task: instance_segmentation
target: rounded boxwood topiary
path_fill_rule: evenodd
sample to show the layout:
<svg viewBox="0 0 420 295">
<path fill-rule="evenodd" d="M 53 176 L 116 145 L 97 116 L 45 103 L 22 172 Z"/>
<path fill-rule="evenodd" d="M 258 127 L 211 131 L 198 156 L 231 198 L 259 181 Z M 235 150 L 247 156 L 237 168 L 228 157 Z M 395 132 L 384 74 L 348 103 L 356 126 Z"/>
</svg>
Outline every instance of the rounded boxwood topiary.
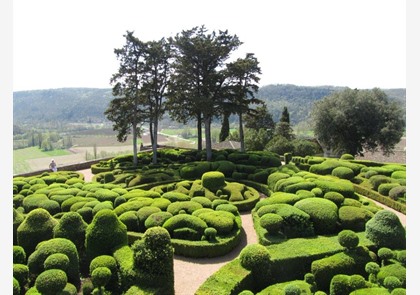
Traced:
<svg viewBox="0 0 420 295">
<path fill-rule="evenodd" d="M 54 228 L 53 233 L 54 238 L 64 238 L 68 239 L 74 243 L 79 251 L 84 249 L 84 245 L 85 239 L 86 229 L 88 225 L 83 219 L 81 215 L 77 212 L 66 212 L 60 219 L 56 227 Z"/>
<path fill-rule="evenodd" d="M 201 179 L 203 187 L 207 188 L 208 189 L 214 193 L 225 186 L 225 177 L 223 173 L 218 171 L 209 171 L 211 172 L 206 172 L 202 175 Z"/>
<path fill-rule="evenodd" d="M 49 295 L 55 295 L 64 289 L 67 283 L 67 277 L 66 273 L 62 270 L 58 269 L 51 269 L 45 271 L 38 275 L 35 281 L 35 286 L 38 291 L 42 294 Z"/>
<path fill-rule="evenodd" d="M 308 198 L 299 201 L 294 204 L 295 207 L 305 212 L 310 216 L 314 226 L 315 232 L 318 234 L 331 234 L 336 232 L 336 227 L 338 219 L 338 209 L 337 205 L 333 202 L 329 200 L 321 198 Z"/>
<path fill-rule="evenodd" d="M 387 247 L 393 249 L 405 249 L 406 245 L 406 234 L 405 229 L 401 223 L 397 215 L 391 211 L 383 209 L 377 212 L 366 224 L 366 237 L 374 243 L 378 247 Z"/>
<path fill-rule="evenodd" d="M 397 187 L 401 185 L 398 183 L 382 183 L 384 184 L 380 184 L 378 188 L 378 193 L 379 193 L 384 196 L 389 196 L 389 193 L 391 189 Z"/>
<path fill-rule="evenodd" d="M 127 228 L 127 231 L 131 231 L 138 232 L 140 231 L 139 220 L 136 212 L 134 211 L 130 211 L 122 213 L 119 217 L 118 217 L 121 222 L 124 223 Z"/>
<path fill-rule="evenodd" d="M 70 261 L 67 255 L 62 253 L 56 253 L 49 255 L 45 261 L 44 262 L 44 268 L 45 270 L 52 269 L 60 269 L 66 272 L 69 266 L 70 262 Z"/>
<path fill-rule="evenodd" d="M 263 215 L 260 219 L 260 224 L 263 228 L 267 230 L 269 234 L 275 234 L 279 232 L 282 227 L 283 219 L 282 217 L 277 214 L 273 213 L 268 213 Z"/>
<path fill-rule="evenodd" d="M 116 259 L 113 256 L 107 255 L 96 256 L 90 263 L 89 268 L 89 273 L 91 274 L 99 267 L 104 267 L 108 268 L 111 272 L 111 277 L 108 283 L 108 284 L 105 285 L 106 289 L 112 290 L 116 291 L 119 287 L 119 280 L 118 267 Z"/>
<path fill-rule="evenodd" d="M 18 245 L 13 245 L 13 263 L 16 264 L 26 264 L 26 254 L 23 247 L 22 247 Z"/>
<path fill-rule="evenodd" d="M 393 188 L 388 192 L 389 197 L 394 200 L 398 200 L 400 198 L 405 198 L 406 194 L 406 186 L 404 186 L 400 185 Z"/>
<path fill-rule="evenodd" d="M 109 209 L 103 209 L 96 214 L 93 219 L 91 224 L 89 224 L 86 230 L 86 237 L 85 241 L 86 253 L 89 261 L 97 256 L 104 255 L 112 255 L 115 248 L 128 244 L 127 231 L 127 227 L 121 222 L 113 211 Z"/>
<path fill-rule="evenodd" d="M 153 213 L 149 216 L 147 218 L 144 222 L 144 225 L 146 229 L 156 226 L 163 226 L 163 225 L 166 221 L 167 220 L 173 216 L 171 213 L 163 211 L 164 212 L 159 212 Z"/>
<path fill-rule="evenodd" d="M 352 230 L 358 232 L 364 231 L 366 222 L 370 220 L 375 214 L 364 208 L 352 206 L 341 206 L 338 211 L 339 222 L 342 229 L 347 229 Z"/>
<path fill-rule="evenodd" d="M 167 212 L 171 213 L 173 215 L 177 215 L 181 210 L 185 210 L 188 214 L 192 214 L 195 211 L 204 207 L 199 203 L 192 201 L 177 201 L 170 204 L 167 209 Z"/>
<path fill-rule="evenodd" d="M 339 207 L 340 207 L 342 203 L 343 203 L 345 198 L 344 197 L 341 193 L 332 191 L 328 192 L 326 192 L 323 197 L 324 198 L 329 200 L 333 202 Z"/>
<path fill-rule="evenodd" d="M 178 229 L 188 228 L 195 232 L 191 237 L 199 240 L 203 234 L 205 229 L 207 225 L 201 218 L 194 216 L 186 214 L 178 214 L 166 220 L 162 227 L 166 229 L 170 233 L 171 237 L 175 237 L 175 231 Z"/>
<path fill-rule="evenodd" d="M 347 167 L 337 167 L 333 169 L 331 173 L 332 175 L 341 179 L 353 180 L 351 179 L 353 179 L 355 175 L 353 170 Z"/>
<path fill-rule="evenodd" d="M 205 197 L 201 196 L 191 197 L 191 201 L 196 202 L 202 205 L 203 208 L 212 208 L 212 201 Z"/>
<path fill-rule="evenodd" d="M 350 250 L 354 249 L 358 246 L 359 242 L 359 238 L 355 232 L 351 230 L 343 230 L 339 232 L 338 237 L 339 244 L 344 247 Z"/>
<path fill-rule="evenodd" d="M 110 269 L 106 267 L 98 267 L 94 269 L 91 274 L 91 279 L 94 286 L 94 287 L 99 288 L 103 287 L 110 281 L 112 274 Z"/>
<path fill-rule="evenodd" d="M 76 286 L 80 285 L 79 258 L 78 252 L 74 243 L 67 239 L 63 238 L 54 238 L 43 242 L 38 245 L 36 249 L 28 258 L 28 266 L 31 274 L 37 275 L 44 271 L 44 263 L 47 258 L 51 255 L 57 253 L 61 253 L 66 255 L 69 259 L 69 265 L 66 272 L 69 281 Z"/>
<path fill-rule="evenodd" d="M 44 194 L 33 194 L 26 196 L 23 200 L 22 205 L 25 210 L 25 212 L 29 213 L 31 211 L 37 208 L 39 208 L 39 204 L 44 201 L 48 201 L 50 199 Z"/>
<path fill-rule="evenodd" d="M 59 222 L 53 218 L 47 210 L 40 208 L 38 208 L 33 210 L 28 214 L 24 220 L 17 229 L 17 243 L 24 248 L 26 255 L 30 255 L 35 249 L 39 242 L 47 240 L 53 238 L 53 230 L 56 225 Z"/>
<path fill-rule="evenodd" d="M 243 268 L 253 271 L 257 271 L 268 268 L 271 262 L 270 254 L 266 247 L 260 244 L 248 244 L 245 248 L 241 250 L 239 257 L 240 263 Z"/>
<path fill-rule="evenodd" d="M 21 289 L 19 283 L 17 279 L 13 277 L 13 295 L 19 295 L 21 293 Z"/>
<path fill-rule="evenodd" d="M 13 276 L 18 282 L 21 290 L 22 289 L 23 289 L 27 283 L 28 282 L 29 274 L 29 269 L 27 265 L 23 264 L 18 264 L 14 263 L 13 266 Z"/>
<path fill-rule="evenodd" d="M 236 224 L 235 219 L 235 217 L 233 213 L 225 211 L 215 211 L 211 212 L 206 212 L 199 215 L 199 218 L 203 220 L 207 225 L 207 226 L 215 228 L 217 230 L 218 234 L 222 235 L 229 234 L 234 229 Z"/>
<path fill-rule="evenodd" d="M 162 227 L 154 227 L 148 229 L 145 233 L 143 240 L 136 240 L 131 247 L 134 253 L 134 263 L 140 274 L 139 283 L 147 287 L 157 287 L 162 288 L 169 294 L 174 294 L 174 282 L 173 259 L 173 255 L 174 251 L 171 242 L 171 237 L 166 229 Z"/>
</svg>

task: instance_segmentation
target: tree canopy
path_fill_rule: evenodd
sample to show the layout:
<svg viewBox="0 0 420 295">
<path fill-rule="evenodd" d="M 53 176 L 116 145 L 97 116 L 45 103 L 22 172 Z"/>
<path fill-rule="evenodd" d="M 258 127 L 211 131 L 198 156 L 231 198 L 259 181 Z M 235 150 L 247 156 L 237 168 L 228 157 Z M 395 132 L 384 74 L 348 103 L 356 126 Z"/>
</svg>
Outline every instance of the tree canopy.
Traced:
<svg viewBox="0 0 420 295">
<path fill-rule="evenodd" d="M 348 153 L 354 155 L 363 155 L 364 151 L 376 152 L 381 150 L 384 155 L 389 155 L 403 136 L 405 129 L 404 110 L 396 103 L 390 101 L 384 91 L 377 88 L 370 90 L 362 90 L 346 88 L 343 91 L 335 92 L 319 101 L 315 102 L 311 115 L 313 122 L 315 136 L 317 137 L 321 144 L 336 154 Z"/>
</svg>

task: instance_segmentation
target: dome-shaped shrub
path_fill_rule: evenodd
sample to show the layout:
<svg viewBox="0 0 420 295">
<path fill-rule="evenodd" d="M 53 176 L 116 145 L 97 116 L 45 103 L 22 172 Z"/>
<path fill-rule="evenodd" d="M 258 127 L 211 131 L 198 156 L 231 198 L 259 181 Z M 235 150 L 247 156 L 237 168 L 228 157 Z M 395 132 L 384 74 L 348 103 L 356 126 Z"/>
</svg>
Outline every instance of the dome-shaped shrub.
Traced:
<svg viewBox="0 0 420 295">
<path fill-rule="evenodd" d="M 109 189 L 101 188 L 103 189 L 99 189 L 94 193 L 97 200 L 99 200 L 100 202 L 107 201 L 111 201 L 113 204 L 115 200 L 115 199 L 120 196 L 118 193 Z"/>
<path fill-rule="evenodd" d="M 21 223 L 17 229 L 17 243 L 24 248 L 26 255 L 30 255 L 35 249 L 39 242 L 47 240 L 53 238 L 53 230 L 56 225 L 59 222 L 53 218 L 47 210 L 40 208 L 38 208 L 33 210 L 26 216 L 25 220 Z"/>
<path fill-rule="evenodd" d="M 56 227 L 54 228 L 53 233 L 54 238 L 65 238 L 71 240 L 75 244 L 78 251 L 84 249 L 84 246 L 86 230 L 88 224 L 85 222 L 80 214 L 76 212 L 66 212 L 60 219 Z"/>
<path fill-rule="evenodd" d="M 191 198 L 191 201 L 196 202 L 202 205 L 203 208 L 211 208 L 212 206 L 212 201 L 205 197 L 199 196 Z"/>
<path fill-rule="evenodd" d="M 61 208 L 59 203 L 57 201 L 51 200 L 45 200 L 41 202 L 40 202 L 38 206 L 40 208 L 42 208 L 46 210 L 52 215 L 53 215 L 57 214 L 61 212 Z"/>
<path fill-rule="evenodd" d="M 366 222 L 370 220 L 375 214 L 364 208 L 357 207 L 351 206 L 341 206 L 338 211 L 339 222 L 342 229 L 347 229 L 352 230 L 358 232 L 364 231 Z"/>
<path fill-rule="evenodd" d="M 273 213 L 268 213 L 263 215 L 260 219 L 260 225 L 265 229 L 266 229 L 269 234 L 274 234 L 279 232 L 282 227 L 283 219 L 282 217 L 277 214 Z"/>
<path fill-rule="evenodd" d="M 112 274 L 110 269 L 106 267 L 98 267 L 94 269 L 91 274 L 91 279 L 94 286 L 94 287 L 99 288 L 103 287 L 110 281 Z"/>
<path fill-rule="evenodd" d="M 338 219 L 338 208 L 336 204 L 329 200 L 321 198 L 308 198 L 296 202 L 294 206 L 299 209 L 310 215 L 312 221 L 314 226 L 315 232 L 318 234 L 331 234 L 336 232 L 336 226 Z"/>
<path fill-rule="evenodd" d="M 341 193 L 332 191 L 328 192 L 326 192 L 323 197 L 333 202 L 339 207 L 340 207 L 342 203 L 343 203 L 345 198 L 344 197 Z"/>
<path fill-rule="evenodd" d="M 92 208 L 92 213 L 94 217 L 99 211 L 106 209 L 107 210 L 113 210 L 113 203 L 110 201 L 104 201 L 97 204 Z"/>
<path fill-rule="evenodd" d="M 111 272 L 111 277 L 108 284 L 105 285 L 106 289 L 113 290 L 117 290 L 119 287 L 119 281 L 118 266 L 116 261 L 114 257 L 109 255 L 101 255 L 96 257 L 90 262 L 89 269 L 90 274 L 91 274 L 99 267 L 104 267 L 108 268 Z"/>
<path fill-rule="evenodd" d="M 138 232 L 140 231 L 139 220 L 136 212 L 134 211 L 129 211 L 121 214 L 118 218 L 127 228 L 127 231 L 131 231 Z"/>
<path fill-rule="evenodd" d="M 146 229 L 156 226 L 163 226 L 164 222 L 173 216 L 171 213 L 167 212 L 163 211 L 165 212 L 159 212 L 153 213 L 149 216 L 147 218 L 144 222 L 144 225 Z"/>
<path fill-rule="evenodd" d="M 354 249 L 358 246 L 359 242 L 359 238 L 355 232 L 351 230 L 342 230 L 338 235 L 338 240 L 340 245 L 348 249 Z"/>
<path fill-rule="evenodd" d="M 15 264 L 14 262 L 13 267 L 13 277 L 18 281 L 20 289 L 23 289 L 27 283 L 28 281 L 29 273 L 29 269 L 27 265 L 23 264 Z"/>
<path fill-rule="evenodd" d="M 348 153 L 345 153 L 341 155 L 340 158 L 342 160 L 354 160 L 354 156 L 353 155 Z"/>
<path fill-rule="evenodd" d="M 21 293 L 21 289 L 19 283 L 17 279 L 13 277 L 13 295 L 19 295 Z"/>
<path fill-rule="evenodd" d="M 42 294 L 49 295 L 55 295 L 64 289 L 67 283 L 67 276 L 65 272 L 59 269 L 50 269 L 45 271 L 38 275 L 35 282 L 36 289 Z"/>
<path fill-rule="evenodd" d="M 177 215 L 181 210 L 185 210 L 188 214 L 191 214 L 196 210 L 203 208 L 204 207 L 200 204 L 196 202 L 190 201 L 177 201 L 170 204 L 167 209 L 167 212 L 171 213 L 173 215 Z"/>
<path fill-rule="evenodd" d="M 44 262 L 44 268 L 45 270 L 52 269 L 60 269 L 66 272 L 69 266 L 70 262 L 68 256 L 62 253 L 55 253 L 50 255 L 49 255 L 45 261 Z"/>
<path fill-rule="evenodd" d="M 215 211 L 211 212 L 206 212 L 199 215 L 199 218 L 203 220 L 207 225 L 207 226 L 215 228 L 220 235 L 228 234 L 234 229 L 236 224 L 235 221 L 235 217 L 233 213 L 225 211 Z"/>
<path fill-rule="evenodd" d="M 128 244 L 127 231 L 127 227 L 121 222 L 113 211 L 109 209 L 103 209 L 96 214 L 93 219 L 91 224 L 89 224 L 86 230 L 86 234 L 85 245 L 88 258 L 90 260 L 100 255 L 112 255 L 115 248 Z"/>
<path fill-rule="evenodd" d="M 191 197 L 190 196 L 183 193 L 181 193 L 173 191 L 169 191 L 162 194 L 162 198 L 168 199 L 168 200 L 172 202 L 181 201 L 190 201 L 191 199 Z"/>
<path fill-rule="evenodd" d="M 131 247 L 134 253 L 134 262 L 136 267 L 140 273 L 140 282 L 142 285 L 162 288 L 169 294 L 174 294 L 174 284 L 173 255 L 174 251 L 171 242 L 171 238 L 167 230 L 161 227 L 154 227 L 149 229 L 145 232 L 143 240 L 136 240 Z"/>
<path fill-rule="evenodd" d="M 23 247 L 17 245 L 13 245 L 13 263 L 16 264 L 26 264 L 26 254 Z"/>
<path fill-rule="evenodd" d="M 260 244 L 250 244 L 244 247 L 241 251 L 239 257 L 240 262 L 242 266 L 246 269 L 253 271 L 263 270 L 268 268 L 270 264 L 270 254 L 266 247 Z"/>
<path fill-rule="evenodd" d="M 333 191 L 341 193 L 345 198 L 354 198 L 354 187 L 352 183 L 348 180 L 341 179 L 339 180 L 325 180 L 325 178 L 321 179 L 317 179 L 313 182 L 317 185 L 317 187 L 321 188 L 324 194 L 327 192 Z"/>
<path fill-rule="evenodd" d="M 398 200 L 400 198 L 404 198 L 406 195 L 406 186 L 404 186 L 400 185 L 393 188 L 388 192 L 389 197 L 394 200 Z"/>
<path fill-rule="evenodd" d="M 366 224 L 366 237 L 373 242 L 376 246 L 381 247 L 387 247 L 393 249 L 405 249 L 406 234 L 405 229 L 401 223 L 401 222 L 396 214 L 388 210 L 379 210 Z"/>
<path fill-rule="evenodd" d="M 39 204 L 44 201 L 48 201 L 49 200 L 47 196 L 44 194 L 33 194 L 26 196 L 23 200 L 22 205 L 25 210 L 25 212 L 29 213 L 31 211 L 37 208 L 39 208 Z"/>
<path fill-rule="evenodd" d="M 351 179 L 353 179 L 355 175 L 353 170 L 347 167 L 337 167 L 333 169 L 331 173 L 332 175 L 341 179 L 353 180 Z"/>
<path fill-rule="evenodd" d="M 389 193 L 391 189 L 397 187 L 401 185 L 398 183 L 382 183 L 384 184 L 380 184 L 378 188 L 378 193 L 379 193 L 384 196 L 389 196 Z"/>
<path fill-rule="evenodd" d="M 200 240 L 204 232 L 205 228 L 207 228 L 207 224 L 201 218 L 194 216 L 186 214 L 178 214 L 166 220 L 163 226 L 170 234 L 174 238 L 180 238 L 194 240 Z"/>
<path fill-rule="evenodd" d="M 57 253 L 61 253 L 66 255 L 69 260 L 69 264 L 66 273 L 69 281 L 76 286 L 80 285 L 79 258 L 78 252 L 74 243 L 67 239 L 63 238 L 54 238 L 43 242 L 39 244 L 37 248 L 28 258 L 28 266 L 31 274 L 37 275 L 44 271 L 44 263 L 47 258 L 51 255 Z"/>
<path fill-rule="evenodd" d="M 201 178 L 203 187 L 204 187 L 215 193 L 218 190 L 224 187 L 225 185 L 225 177 L 223 173 L 218 171 L 211 171 L 203 174 Z"/>
<path fill-rule="evenodd" d="M 385 279 L 390 276 L 393 276 L 399 279 L 399 280 L 402 284 L 402 288 L 406 286 L 406 268 L 403 266 L 397 263 L 393 264 L 390 264 L 382 267 L 377 275 L 378 283 L 382 285 L 383 285 Z"/>
</svg>

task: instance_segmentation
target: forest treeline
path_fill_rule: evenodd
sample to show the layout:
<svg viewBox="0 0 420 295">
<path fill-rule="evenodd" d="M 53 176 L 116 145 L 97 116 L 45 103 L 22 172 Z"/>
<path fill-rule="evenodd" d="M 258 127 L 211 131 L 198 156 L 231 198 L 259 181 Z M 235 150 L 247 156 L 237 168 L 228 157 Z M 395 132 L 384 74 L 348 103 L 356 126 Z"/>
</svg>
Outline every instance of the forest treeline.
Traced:
<svg viewBox="0 0 420 295">
<path fill-rule="evenodd" d="M 13 92 L 13 124 L 17 126 L 32 126 L 40 124 L 44 125 L 50 123 L 57 127 L 57 122 L 64 125 L 67 123 L 98 123 L 109 122 L 103 114 L 113 97 L 111 88 L 60 88 L 58 89 L 53 89 L 22 91 Z M 270 85 L 261 86 L 255 97 L 265 102 L 275 121 L 279 120 L 284 107 L 288 108 L 290 115 L 290 124 L 294 125 L 308 120 L 311 108 L 314 102 L 336 91 L 342 90 L 346 87 L 326 86 L 299 86 L 287 84 Z M 391 100 L 395 100 L 401 103 L 404 109 L 406 105 L 406 88 L 396 88 L 394 89 L 382 89 Z"/>
</svg>

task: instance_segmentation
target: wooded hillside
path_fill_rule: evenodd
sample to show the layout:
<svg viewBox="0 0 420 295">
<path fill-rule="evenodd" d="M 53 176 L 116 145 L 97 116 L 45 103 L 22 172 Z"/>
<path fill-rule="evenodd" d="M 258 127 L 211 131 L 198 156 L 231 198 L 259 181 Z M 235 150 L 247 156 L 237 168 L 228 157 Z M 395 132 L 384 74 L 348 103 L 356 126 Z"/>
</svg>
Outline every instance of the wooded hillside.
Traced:
<svg viewBox="0 0 420 295">
<path fill-rule="evenodd" d="M 58 89 L 53 89 L 13 92 L 13 120 L 14 125 L 23 125 L 53 122 L 68 123 L 107 122 L 104 112 L 112 98 L 112 94 L 111 89 L 89 88 L 62 88 Z M 285 106 L 289 109 L 291 124 L 293 125 L 308 119 L 313 102 L 319 100 L 335 91 L 343 90 L 343 87 L 325 86 L 309 87 L 311 86 L 300 86 L 285 84 L 279 84 L 275 85 L 269 85 L 260 87 L 256 97 L 266 102 L 273 116 L 274 121 L 278 121 Z M 390 98 L 399 101 L 405 109 L 406 101 L 406 88 L 399 89 L 382 89 Z"/>
</svg>

